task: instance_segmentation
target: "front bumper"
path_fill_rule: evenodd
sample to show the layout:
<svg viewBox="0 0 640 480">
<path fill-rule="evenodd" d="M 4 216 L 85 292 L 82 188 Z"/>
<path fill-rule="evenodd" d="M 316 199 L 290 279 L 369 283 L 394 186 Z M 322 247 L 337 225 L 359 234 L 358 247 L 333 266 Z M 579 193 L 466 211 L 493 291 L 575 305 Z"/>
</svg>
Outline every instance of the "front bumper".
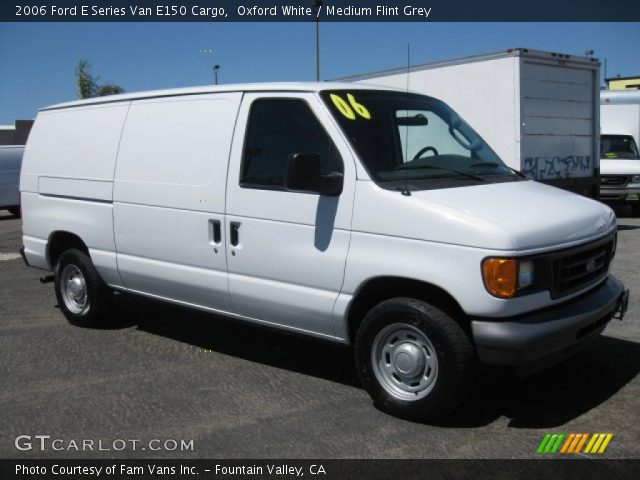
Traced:
<svg viewBox="0 0 640 480">
<path fill-rule="evenodd" d="M 471 321 L 472 331 L 479 358 L 483 363 L 505 366 L 523 366 L 550 359 L 559 361 L 568 356 L 578 348 L 598 336 L 618 311 L 620 320 L 624 315 L 628 301 L 629 291 L 611 274 L 604 283 L 592 290 L 563 304 L 505 320 L 493 319 L 480 319 Z"/>
<path fill-rule="evenodd" d="M 621 203 L 634 203 L 639 201 L 640 197 L 640 184 L 632 184 L 622 187 L 617 187 L 601 185 L 600 188 L 600 199 L 604 201 L 613 201 Z"/>
</svg>

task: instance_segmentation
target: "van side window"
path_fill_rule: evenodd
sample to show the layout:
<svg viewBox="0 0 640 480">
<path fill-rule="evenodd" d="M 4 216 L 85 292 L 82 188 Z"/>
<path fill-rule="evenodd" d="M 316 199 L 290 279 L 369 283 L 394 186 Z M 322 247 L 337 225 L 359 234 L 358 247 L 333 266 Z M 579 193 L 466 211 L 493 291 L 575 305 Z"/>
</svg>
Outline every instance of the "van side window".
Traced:
<svg viewBox="0 0 640 480">
<path fill-rule="evenodd" d="M 250 112 L 243 156 L 240 183 L 242 187 L 280 190 L 284 189 L 284 175 L 288 158 L 298 153 L 319 153 L 321 157 L 321 174 L 333 172 L 343 173 L 342 159 L 335 145 L 305 101 L 294 99 L 261 99 L 253 102 Z"/>
</svg>

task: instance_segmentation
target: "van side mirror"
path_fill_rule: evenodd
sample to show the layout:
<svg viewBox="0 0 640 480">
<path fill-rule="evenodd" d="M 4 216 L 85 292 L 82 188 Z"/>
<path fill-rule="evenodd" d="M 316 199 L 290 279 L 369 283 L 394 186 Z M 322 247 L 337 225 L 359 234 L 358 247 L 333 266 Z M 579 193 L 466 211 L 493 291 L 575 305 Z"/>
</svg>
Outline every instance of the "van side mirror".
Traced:
<svg viewBox="0 0 640 480">
<path fill-rule="evenodd" d="M 285 171 L 284 186 L 286 190 L 296 192 L 316 193 L 322 195 L 333 196 L 337 196 L 341 194 L 343 186 L 343 174 L 336 172 L 331 172 L 326 175 L 322 175 L 320 170 L 321 158 L 320 154 L 315 152 L 306 152 L 291 155 L 288 159 Z"/>
</svg>

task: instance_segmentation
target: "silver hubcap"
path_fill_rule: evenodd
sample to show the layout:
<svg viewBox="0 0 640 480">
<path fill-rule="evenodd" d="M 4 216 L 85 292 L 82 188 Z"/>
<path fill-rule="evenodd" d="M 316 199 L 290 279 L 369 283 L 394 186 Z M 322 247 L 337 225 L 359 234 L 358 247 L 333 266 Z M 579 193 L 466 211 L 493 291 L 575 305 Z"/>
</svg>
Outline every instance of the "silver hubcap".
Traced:
<svg viewBox="0 0 640 480">
<path fill-rule="evenodd" d="M 416 400 L 427 396 L 435 385 L 438 372 L 438 362 L 434 347 L 426 335 L 413 326 L 398 323 L 390 325 L 384 328 L 376 335 L 372 347 L 372 363 L 375 376 L 378 381 L 388 393 L 401 400 Z"/>
<path fill-rule="evenodd" d="M 89 306 L 89 301 L 87 293 L 86 284 L 83 274 L 75 265 L 69 264 L 63 268 L 60 278 L 60 288 L 65 305 L 68 310 L 75 314 L 81 314 L 85 313 Z"/>
</svg>

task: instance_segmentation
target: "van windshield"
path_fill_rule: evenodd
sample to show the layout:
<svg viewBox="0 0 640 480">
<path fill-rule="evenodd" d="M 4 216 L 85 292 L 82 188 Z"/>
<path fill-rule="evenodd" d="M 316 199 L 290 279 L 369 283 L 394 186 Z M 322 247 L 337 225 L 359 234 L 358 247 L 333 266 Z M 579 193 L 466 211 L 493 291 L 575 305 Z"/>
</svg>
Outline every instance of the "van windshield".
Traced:
<svg viewBox="0 0 640 480">
<path fill-rule="evenodd" d="M 633 137 L 629 135 L 601 135 L 601 158 L 622 159 L 640 159 L 639 152 Z"/>
<path fill-rule="evenodd" d="M 358 89 L 322 91 L 321 96 L 358 154 L 373 180 L 385 188 L 419 190 L 522 180 L 521 176 L 505 165 L 476 132 L 443 102 L 426 96 L 400 92 Z"/>
</svg>

